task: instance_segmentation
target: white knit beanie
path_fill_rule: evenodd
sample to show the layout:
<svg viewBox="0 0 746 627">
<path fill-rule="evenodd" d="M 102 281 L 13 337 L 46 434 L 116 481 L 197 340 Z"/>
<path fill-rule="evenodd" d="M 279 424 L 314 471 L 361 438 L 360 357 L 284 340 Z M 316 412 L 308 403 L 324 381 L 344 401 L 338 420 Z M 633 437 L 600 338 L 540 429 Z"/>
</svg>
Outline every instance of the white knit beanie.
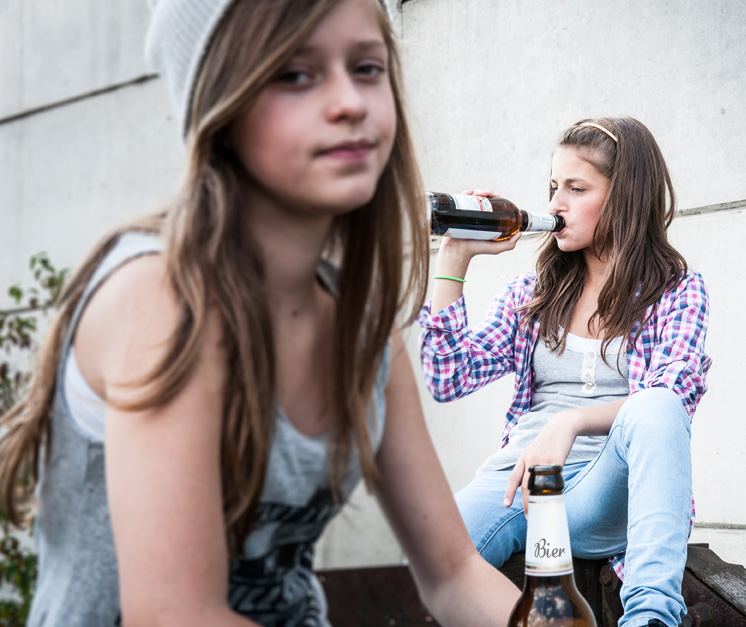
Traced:
<svg viewBox="0 0 746 627">
<path fill-rule="evenodd" d="M 194 86 L 203 61 L 213 36 L 225 14 L 237 0 L 147 0 L 151 11 L 151 18 L 145 41 L 145 58 L 152 69 L 162 76 L 165 81 L 171 96 L 182 132 L 186 135 L 186 125 Z M 389 16 L 388 0 L 379 0 Z"/>
</svg>

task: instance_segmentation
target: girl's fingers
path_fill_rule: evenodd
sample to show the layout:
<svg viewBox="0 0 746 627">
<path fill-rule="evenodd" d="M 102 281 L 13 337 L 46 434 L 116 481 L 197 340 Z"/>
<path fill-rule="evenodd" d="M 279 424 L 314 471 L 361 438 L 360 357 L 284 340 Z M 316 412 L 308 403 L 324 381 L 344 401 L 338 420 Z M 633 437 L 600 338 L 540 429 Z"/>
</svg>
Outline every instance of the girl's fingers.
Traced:
<svg viewBox="0 0 746 627">
<path fill-rule="evenodd" d="M 475 195 L 485 197 L 500 197 L 493 190 L 487 189 L 468 189 L 461 192 L 462 194 L 467 195 Z"/>
<path fill-rule="evenodd" d="M 511 473 L 508 480 L 504 500 L 504 504 L 507 508 L 512 505 L 518 487 L 522 482 L 525 468 L 521 459 L 519 459 Z"/>
<path fill-rule="evenodd" d="M 529 490 L 528 486 L 529 476 L 530 476 L 528 472 L 525 472 L 523 477 L 522 486 L 522 495 L 524 515 L 528 516 L 528 508 Z"/>
</svg>

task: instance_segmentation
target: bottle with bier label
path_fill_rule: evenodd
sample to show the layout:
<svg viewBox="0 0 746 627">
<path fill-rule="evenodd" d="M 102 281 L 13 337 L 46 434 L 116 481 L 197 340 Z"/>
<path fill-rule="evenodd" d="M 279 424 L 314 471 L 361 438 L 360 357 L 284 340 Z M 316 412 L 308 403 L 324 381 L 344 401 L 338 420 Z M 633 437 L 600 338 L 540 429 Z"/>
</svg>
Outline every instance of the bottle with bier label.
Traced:
<svg viewBox="0 0 746 627">
<path fill-rule="evenodd" d="M 431 234 L 466 239 L 476 239 L 500 241 L 508 239 L 518 231 L 546 231 L 557 232 L 563 229 L 565 225 L 564 220 L 561 216 L 529 212 L 519 209 L 509 200 L 502 198 L 486 198 L 464 194 L 452 194 L 427 192 L 431 229 Z"/>
<path fill-rule="evenodd" d="M 529 469 L 529 500 L 525 568 L 525 581 L 522 595 L 514 608 L 507 627 L 596 627 L 597 623 L 589 605 L 579 592 L 575 584 L 568 526 L 563 493 L 564 482 L 561 472 L 562 466 L 534 466 Z"/>
</svg>

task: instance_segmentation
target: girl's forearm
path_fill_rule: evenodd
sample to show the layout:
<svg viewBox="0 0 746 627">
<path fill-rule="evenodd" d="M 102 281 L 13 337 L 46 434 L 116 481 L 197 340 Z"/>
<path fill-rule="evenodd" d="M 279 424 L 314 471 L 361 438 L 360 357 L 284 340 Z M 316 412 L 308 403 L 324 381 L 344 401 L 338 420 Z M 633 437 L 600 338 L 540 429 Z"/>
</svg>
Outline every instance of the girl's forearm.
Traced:
<svg viewBox="0 0 746 627">
<path fill-rule="evenodd" d="M 498 241 L 460 239 L 447 237 L 442 240 L 435 266 L 435 276 L 446 276 L 464 279 L 469 265 L 474 256 L 482 254 L 496 255 L 513 249 L 520 238 L 522 233 L 518 232 L 508 240 Z M 445 279 L 437 279 L 435 283 L 432 300 L 432 312 L 437 313 L 460 298 L 463 292 L 463 286 L 462 282 Z"/>
<path fill-rule="evenodd" d="M 612 425 L 617 415 L 628 396 L 616 401 L 591 406 L 579 407 L 572 410 L 573 416 L 573 423 L 576 436 L 608 435 Z"/>
<path fill-rule="evenodd" d="M 443 579 L 440 585 L 428 592 L 422 591 L 424 603 L 443 627 L 502 627 L 506 625 L 511 612 L 520 595 L 519 589 L 496 569 L 491 566 L 475 552 L 473 558 L 467 561 L 459 571 Z"/>
<path fill-rule="evenodd" d="M 436 259 L 431 311 L 435 314 L 459 299 L 463 293 L 463 283 L 455 279 L 465 279 L 471 257 L 449 250 L 453 247 L 446 243 L 443 243 Z M 447 279 L 440 279 L 436 277 L 452 277 Z"/>
</svg>

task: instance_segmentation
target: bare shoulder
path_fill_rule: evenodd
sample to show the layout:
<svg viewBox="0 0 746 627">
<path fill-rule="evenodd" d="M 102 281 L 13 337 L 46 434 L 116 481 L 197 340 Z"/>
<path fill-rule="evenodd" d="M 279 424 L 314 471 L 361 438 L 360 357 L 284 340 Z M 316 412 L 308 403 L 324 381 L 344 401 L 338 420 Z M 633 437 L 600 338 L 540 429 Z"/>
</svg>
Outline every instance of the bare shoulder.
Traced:
<svg viewBox="0 0 746 627">
<path fill-rule="evenodd" d="M 159 254 L 147 254 L 128 261 L 114 271 L 95 291 L 85 309 L 77 329 L 74 343 L 76 356 L 82 374 L 94 390 L 104 399 L 111 393 L 111 386 L 138 379 L 150 373 L 163 358 L 171 345 L 182 314 L 182 309 L 169 279 L 164 256 Z M 208 316 L 208 335 L 217 331 L 217 316 Z"/>
<path fill-rule="evenodd" d="M 113 271 L 102 283 L 91 298 L 86 310 L 124 317 L 135 310 L 139 313 L 164 305 L 176 304 L 168 279 L 164 255 L 154 253 L 142 255 L 127 261 Z"/>
</svg>

